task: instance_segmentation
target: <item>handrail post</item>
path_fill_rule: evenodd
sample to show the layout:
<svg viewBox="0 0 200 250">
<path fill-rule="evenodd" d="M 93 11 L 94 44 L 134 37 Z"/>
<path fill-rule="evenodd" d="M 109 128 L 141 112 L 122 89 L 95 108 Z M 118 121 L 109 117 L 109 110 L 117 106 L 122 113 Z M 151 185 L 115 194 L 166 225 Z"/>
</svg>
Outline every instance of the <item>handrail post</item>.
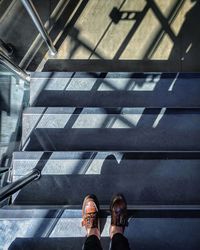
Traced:
<svg viewBox="0 0 200 250">
<path fill-rule="evenodd" d="M 30 75 L 28 74 L 17 65 L 16 65 L 7 57 L 2 53 L 0 53 L 0 63 L 4 65 L 5 67 L 10 69 L 10 70 L 16 74 L 21 78 L 28 82 L 30 82 Z"/>
<path fill-rule="evenodd" d="M 40 170 L 36 169 L 35 168 L 32 172 L 12 183 L 11 183 L 0 189 L 0 202 L 6 199 L 10 196 L 18 191 L 28 184 L 34 180 L 36 180 L 40 178 L 41 174 Z"/>
<path fill-rule="evenodd" d="M 53 43 L 42 22 L 31 0 L 21 0 L 21 1 L 31 18 L 39 32 L 43 39 L 47 45 L 52 55 L 55 55 L 57 53 L 56 49 L 53 44 Z"/>
</svg>

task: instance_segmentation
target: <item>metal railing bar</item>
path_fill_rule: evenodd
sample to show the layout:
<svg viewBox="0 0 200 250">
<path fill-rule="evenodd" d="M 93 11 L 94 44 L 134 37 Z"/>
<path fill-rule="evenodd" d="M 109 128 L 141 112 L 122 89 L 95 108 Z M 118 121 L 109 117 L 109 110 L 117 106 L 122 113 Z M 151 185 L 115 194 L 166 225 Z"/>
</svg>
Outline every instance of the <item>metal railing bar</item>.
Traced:
<svg viewBox="0 0 200 250">
<path fill-rule="evenodd" d="M 2 53 L 0 53 L 0 63 L 10 70 L 24 80 L 28 82 L 30 82 L 30 75 L 19 67 L 19 66 L 14 64 L 11 60 Z"/>
<path fill-rule="evenodd" d="M 0 202 L 11 196 L 11 195 L 15 193 L 34 180 L 40 179 L 41 173 L 38 169 L 34 169 L 32 172 L 23 177 L 12 183 L 11 183 L 0 189 Z"/>
<path fill-rule="evenodd" d="M 52 55 L 55 55 L 57 52 L 56 48 L 55 48 L 51 39 L 42 22 L 39 15 L 34 6 L 31 0 L 21 0 L 22 3 L 35 25 L 40 34 L 47 45 Z"/>
<path fill-rule="evenodd" d="M 0 174 L 4 173 L 10 170 L 9 169 L 8 167 L 7 167 L 0 167 Z"/>
</svg>

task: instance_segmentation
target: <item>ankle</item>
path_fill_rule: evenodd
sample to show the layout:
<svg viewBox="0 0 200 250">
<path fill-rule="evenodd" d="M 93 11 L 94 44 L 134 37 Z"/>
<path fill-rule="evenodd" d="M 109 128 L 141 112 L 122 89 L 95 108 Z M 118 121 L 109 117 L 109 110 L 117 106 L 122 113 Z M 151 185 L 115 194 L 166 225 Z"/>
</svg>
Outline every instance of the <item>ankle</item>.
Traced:
<svg viewBox="0 0 200 250">
<path fill-rule="evenodd" d="M 94 235 L 98 237 L 100 240 L 100 232 L 98 228 L 88 228 L 87 231 L 87 237 Z"/>
<path fill-rule="evenodd" d="M 114 235 L 118 233 L 123 235 L 124 233 L 124 228 L 122 227 L 117 226 L 113 225 L 111 225 L 110 228 L 110 238 L 112 239 Z"/>
</svg>

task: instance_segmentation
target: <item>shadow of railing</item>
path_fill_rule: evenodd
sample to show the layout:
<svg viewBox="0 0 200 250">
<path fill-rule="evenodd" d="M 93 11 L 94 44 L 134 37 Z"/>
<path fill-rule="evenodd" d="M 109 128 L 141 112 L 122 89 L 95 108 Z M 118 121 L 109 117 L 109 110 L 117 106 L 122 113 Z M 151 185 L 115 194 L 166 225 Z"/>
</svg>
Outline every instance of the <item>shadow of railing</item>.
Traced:
<svg viewBox="0 0 200 250">
<path fill-rule="evenodd" d="M 129 10 L 124 10 L 127 1 L 125 0 L 117 7 L 114 6 L 109 15 L 110 19 L 109 23 L 105 28 L 103 33 L 99 38 L 96 44 L 92 44 L 89 40 L 81 39 L 81 28 L 74 26 L 81 16 L 89 1 L 87 0 L 77 1 L 71 1 L 66 5 L 59 18 L 54 17 L 49 21 L 54 26 L 51 30 L 50 35 L 55 43 L 56 48 L 59 50 L 67 36 L 70 38 L 71 44 L 68 55 L 61 55 L 65 58 L 73 58 L 77 51 L 82 47 L 90 53 L 87 59 L 91 59 L 93 55 L 103 61 L 93 65 L 93 71 L 132 71 L 143 72 L 147 71 L 178 72 L 199 71 L 199 56 L 200 52 L 199 43 L 199 32 L 194 30 L 199 19 L 199 11 L 200 5 L 198 1 L 192 0 L 191 7 L 187 12 L 185 20 L 180 28 L 178 33 L 176 34 L 172 26 L 184 8 L 185 4 L 185 0 L 177 0 L 171 4 L 167 15 L 155 1 L 151 0 L 146 1 L 144 8 L 140 11 Z M 136 60 L 135 52 L 129 51 L 132 56 L 128 56 L 129 60 L 120 61 L 123 54 L 131 42 L 136 33 L 147 16 L 150 10 L 161 25 L 149 41 L 140 52 L 141 59 Z M 106 51 L 99 50 L 99 46 L 107 35 L 112 25 L 117 25 L 121 22 L 126 22 L 133 23 L 127 35 L 125 35 L 120 43 L 116 42 L 114 45 L 117 49 L 110 62 L 103 60 L 111 57 L 106 47 Z M 73 61 L 69 60 L 50 59 L 45 66 L 44 70 L 48 71 L 52 70 L 79 71 L 77 66 L 73 66 Z M 38 52 L 33 54 L 28 60 L 23 59 L 20 64 L 27 65 L 31 62 L 29 69 L 31 71 L 35 71 L 42 61 L 47 51 L 46 47 L 40 43 Z M 163 40 L 167 36 L 171 39 L 172 47 L 168 57 L 163 59 L 161 53 L 156 60 L 152 58 Z M 51 10 L 55 9 L 55 4 L 50 3 L 48 13 L 43 10 L 43 6 L 36 6 L 43 19 L 49 17 Z M 20 47 L 18 43 L 16 46 L 16 60 L 22 59 L 24 52 L 20 51 Z M 26 39 L 24 46 L 26 51 L 33 46 L 33 40 Z M 90 66 L 80 66 L 80 70 L 90 71 Z M 8 39 L 13 40 L 13 36 L 5 38 L 6 42 L 13 42 Z M 33 30 L 32 35 L 36 35 L 35 30 Z M 146 37 L 150 34 L 140 34 Z M 34 27 L 27 22 L 27 26 Z M 138 43 L 132 45 L 137 47 Z M 17 28 L 14 25 L 13 29 Z M 42 65 L 46 64 L 43 61 Z"/>
<path fill-rule="evenodd" d="M 188 36 L 198 20 L 199 6 L 200 6 L 198 2 L 195 3 L 187 13 L 185 21 L 182 25 L 178 34 L 175 34 L 174 29 L 172 25 L 184 7 L 185 1 L 183 0 L 178 0 L 174 3 L 166 17 L 154 0 L 149 0 L 140 12 L 128 11 L 121 10 L 121 6 L 118 8 L 114 7 L 110 14 L 111 22 L 105 27 L 105 31 L 97 43 L 92 46 L 90 41 L 81 40 L 81 31 L 73 25 L 68 27 L 67 33 L 60 38 L 60 41 L 64 41 L 67 35 L 71 40 L 71 51 L 65 60 L 53 59 L 48 60 L 44 67 L 44 71 L 58 70 L 59 71 L 99 71 L 103 72 L 112 71 L 153 72 L 197 72 L 200 70 L 198 61 L 200 50 L 199 46 L 197 42 L 199 39 L 199 32 L 192 32 L 192 36 Z M 135 59 L 135 54 L 131 49 L 129 54 L 132 54 L 132 58 L 128 56 L 129 59 L 123 59 L 122 55 L 130 45 L 131 41 L 145 19 L 150 10 L 153 13 L 160 24 L 160 28 L 154 34 L 147 45 L 140 51 L 141 59 Z M 107 49 L 104 52 L 99 46 L 109 31 L 112 24 L 117 25 L 125 20 L 134 23 L 126 36 L 124 36 L 120 44 L 116 41 L 115 47 L 119 49 L 114 53 L 113 47 L 110 51 L 115 55 L 109 60 L 106 59 L 111 57 Z M 158 54 L 160 59 L 154 59 L 153 56 L 166 36 L 170 37 L 172 44 L 171 52 L 169 52 L 168 58 L 163 58 L 162 54 Z M 83 55 L 83 60 L 76 59 L 70 60 L 77 50 L 82 47 L 88 51 L 90 56 L 86 59 Z M 91 59 L 93 55 L 99 60 L 94 60 L 90 63 L 87 59 Z M 143 34 L 145 37 L 151 34 Z M 140 44 L 136 42 L 135 47 Z M 59 48 L 62 43 L 60 42 L 58 47 Z"/>
<path fill-rule="evenodd" d="M 68 5 L 66 6 L 58 20 L 55 24 L 50 33 L 50 35 L 53 41 L 57 39 L 55 46 L 57 50 L 58 50 L 62 43 L 63 39 L 63 37 L 67 36 L 69 31 L 74 25 L 78 19 L 82 12 L 86 6 L 89 0 L 76 0 L 74 1 L 69 1 Z M 31 71 L 35 71 L 41 62 L 44 57 L 44 56 L 48 51 L 45 45 L 43 43 L 31 62 L 28 69 Z M 73 15 L 71 19 L 70 18 L 72 14 L 73 13 Z M 62 35 L 59 37 L 60 32 Z M 77 9 L 76 10 L 77 5 L 79 5 Z M 71 20 L 68 22 L 69 18 Z M 60 38 L 58 40 L 57 36 L 58 37 Z"/>
<path fill-rule="evenodd" d="M 76 73 L 71 80 L 66 82 L 67 85 L 64 90 L 56 90 L 56 86 L 53 85 L 53 78 L 52 81 L 52 91 L 50 86 L 47 90 L 44 86 L 34 99 L 34 105 L 39 107 L 41 106 L 56 107 L 60 106 L 71 107 L 111 107 L 115 108 L 122 107 L 139 107 L 158 108 L 162 107 L 171 108 L 175 107 L 178 108 L 182 107 L 187 108 L 195 108 L 199 106 L 199 84 L 198 82 L 199 74 L 181 74 L 177 75 L 176 73 L 151 73 L 145 74 L 125 73 L 118 76 L 113 73 L 93 74 L 95 73 Z M 93 80 L 88 86 L 84 83 L 84 79 Z M 77 82 L 82 79 L 84 85 L 83 86 L 78 83 L 74 85 L 77 78 Z M 124 84 L 123 87 L 120 87 L 120 77 L 121 77 Z M 36 77 L 35 81 L 41 82 L 42 85 L 43 83 L 41 79 Z M 60 74 L 57 79 L 60 77 L 68 77 L 65 75 Z M 126 85 L 130 85 L 128 90 Z M 78 70 L 78 61 L 76 64 Z M 91 66 L 94 67 L 94 66 L 91 61 Z M 126 79 L 126 84 L 124 82 Z"/>
</svg>

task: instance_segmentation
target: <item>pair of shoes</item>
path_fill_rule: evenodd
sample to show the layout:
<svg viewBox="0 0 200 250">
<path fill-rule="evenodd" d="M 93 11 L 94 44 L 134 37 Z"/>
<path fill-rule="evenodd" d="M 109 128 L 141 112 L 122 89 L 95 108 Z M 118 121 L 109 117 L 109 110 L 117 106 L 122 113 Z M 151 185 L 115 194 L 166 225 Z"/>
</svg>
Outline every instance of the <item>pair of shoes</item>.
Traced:
<svg viewBox="0 0 200 250">
<path fill-rule="evenodd" d="M 92 194 L 85 197 L 82 208 L 82 226 L 85 226 L 87 232 L 90 229 L 98 229 L 100 233 L 100 229 L 99 210 L 100 212 L 99 203 L 97 197 Z M 113 226 L 120 227 L 123 234 L 126 225 L 127 227 L 128 225 L 127 208 L 127 204 L 125 199 L 123 195 L 122 194 L 118 194 L 114 196 L 113 197 L 110 204 L 111 220 L 111 227 Z"/>
</svg>

